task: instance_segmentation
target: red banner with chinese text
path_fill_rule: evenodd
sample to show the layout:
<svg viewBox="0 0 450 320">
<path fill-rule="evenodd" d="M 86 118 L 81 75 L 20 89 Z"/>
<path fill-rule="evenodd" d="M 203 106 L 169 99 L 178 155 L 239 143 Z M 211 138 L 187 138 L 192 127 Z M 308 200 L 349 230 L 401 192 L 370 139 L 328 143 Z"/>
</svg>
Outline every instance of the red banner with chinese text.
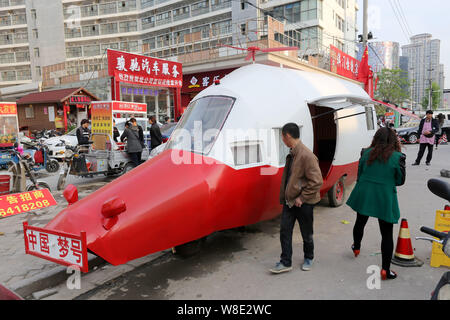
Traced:
<svg viewBox="0 0 450 320">
<path fill-rule="evenodd" d="M 15 194 L 11 194 L 5 195 L 0 197 L 0 218 L 4 218 L 23 213 L 45 208 L 56 205 L 56 201 L 48 189 L 42 189 L 33 191 Z"/>
<path fill-rule="evenodd" d="M 113 113 L 117 112 L 122 113 L 142 113 L 147 114 L 147 104 L 143 103 L 123 102 L 118 101 L 114 101 L 113 104 L 113 110 L 112 108 Z"/>
<path fill-rule="evenodd" d="M 0 102 L 0 115 L 16 115 L 17 113 L 17 105 L 14 103 L 4 103 Z"/>
<path fill-rule="evenodd" d="M 340 50 L 332 45 L 330 45 L 330 62 L 331 72 L 335 73 L 353 80 L 357 80 L 358 73 L 360 68 L 360 64 L 361 62 Z"/>
<path fill-rule="evenodd" d="M 183 78 L 182 75 L 182 64 L 177 62 L 170 61 L 124 52 L 112 50 L 108 49 L 108 71 L 110 76 L 114 76 L 117 81 L 133 84 L 166 87 L 182 87 Z"/>
</svg>

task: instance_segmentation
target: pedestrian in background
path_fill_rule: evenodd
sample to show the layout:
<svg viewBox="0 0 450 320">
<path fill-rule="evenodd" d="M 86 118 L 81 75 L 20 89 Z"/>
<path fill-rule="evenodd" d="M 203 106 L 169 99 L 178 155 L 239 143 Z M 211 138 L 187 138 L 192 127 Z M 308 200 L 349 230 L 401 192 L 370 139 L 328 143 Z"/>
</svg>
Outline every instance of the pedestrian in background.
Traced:
<svg viewBox="0 0 450 320">
<path fill-rule="evenodd" d="M 126 125 L 125 129 L 121 137 L 121 141 L 124 142 L 126 139 L 127 145 L 127 152 L 135 167 L 139 166 L 141 164 L 141 160 L 144 143 L 143 130 L 141 126 L 138 126 L 136 119 L 132 118 Z"/>
<path fill-rule="evenodd" d="M 432 158 L 433 150 L 433 146 L 435 143 L 435 135 L 439 130 L 439 125 L 437 119 L 433 119 L 433 110 L 427 110 L 425 118 L 421 120 L 418 131 L 420 135 L 420 145 L 418 155 L 416 161 L 411 165 L 415 166 L 420 165 L 420 162 L 426 150 L 428 147 L 428 151 L 426 161 L 426 165 L 429 166 L 431 162 Z"/>
<path fill-rule="evenodd" d="M 152 150 L 158 146 L 162 144 L 163 141 L 161 132 L 155 116 L 151 116 L 149 119 L 149 123 L 151 124 L 150 130 L 151 148 Z"/>
<path fill-rule="evenodd" d="M 445 116 L 441 113 L 435 118 L 437 118 L 439 129 L 437 133 L 436 132 L 435 144 L 435 148 L 438 149 L 439 141 L 441 138 L 443 134 L 443 129 L 442 129 L 444 125 L 445 120 Z"/>
<path fill-rule="evenodd" d="M 285 145 L 290 148 L 290 152 L 287 156 L 282 178 L 280 189 L 280 202 L 283 206 L 280 229 L 280 239 L 282 251 L 280 261 L 270 271 L 273 273 L 280 273 L 292 270 L 292 239 L 295 222 L 298 221 L 303 241 L 304 262 L 302 266 L 302 270 L 307 271 L 311 270 L 314 257 L 313 226 L 313 210 L 315 205 L 321 200 L 320 189 L 323 183 L 322 174 L 319 165 L 318 158 L 300 140 L 300 131 L 298 125 L 294 123 L 288 123 L 282 129 L 282 139 Z"/>
<path fill-rule="evenodd" d="M 390 269 L 390 266 L 394 248 L 393 231 L 393 225 L 398 223 L 400 216 L 400 212 L 398 203 L 396 186 L 400 186 L 404 184 L 406 176 L 405 165 L 406 155 L 401 152 L 401 146 L 396 134 L 392 129 L 386 127 L 378 130 L 373 139 L 371 146 L 367 149 L 362 150 L 359 163 L 357 183 L 350 196 L 347 203 L 353 210 L 357 212 L 357 216 L 353 231 L 353 241 L 352 249 L 356 258 L 359 255 L 365 226 L 370 216 L 378 219 L 382 240 L 381 244 L 382 258 L 382 265 L 381 276 L 383 280 L 396 278 L 397 274 Z"/>
</svg>

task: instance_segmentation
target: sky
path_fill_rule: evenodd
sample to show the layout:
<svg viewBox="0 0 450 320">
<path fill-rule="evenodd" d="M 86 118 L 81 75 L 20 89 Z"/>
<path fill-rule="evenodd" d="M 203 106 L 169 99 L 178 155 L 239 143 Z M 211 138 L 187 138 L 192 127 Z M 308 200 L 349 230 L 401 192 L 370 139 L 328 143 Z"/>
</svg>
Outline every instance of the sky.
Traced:
<svg viewBox="0 0 450 320">
<path fill-rule="evenodd" d="M 450 89 L 450 1 L 446 0 L 368 0 L 369 6 L 368 12 L 369 30 L 373 33 L 374 41 L 394 41 L 400 43 L 400 47 L 409 43 L 409 35 L 408 31 L 413 35 L 424 33 L 431 33 L 434 39 L 441 39 L 441 44 L 440 63 L 444 64 L 445 72 L 445 89 Z M 363 26 L 363 0 L 357 0 L 359 7 L 358 20 L 359 34 L 362 34 Z M 399 16 L 398 5 L 399 4 L 409 28 L 402 27 L 407 30 L 403 31 L 393 9 L 394 8 Z M 402 50 L 400 50 L 400 55 L 402 54 Z M 397 2 L 397 6 L 393 5 Z"/>
</svg>

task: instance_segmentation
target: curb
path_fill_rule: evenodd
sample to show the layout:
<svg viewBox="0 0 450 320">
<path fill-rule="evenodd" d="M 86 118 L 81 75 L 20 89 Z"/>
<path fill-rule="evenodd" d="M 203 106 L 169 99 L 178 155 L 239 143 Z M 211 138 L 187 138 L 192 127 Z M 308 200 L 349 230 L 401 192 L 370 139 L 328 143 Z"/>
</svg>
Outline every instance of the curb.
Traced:
<svg viewBox="0 0 450 320">
<path fill-rule="evenodd" d="M 66 280 L 68 276 L 67 271 L 67 267 L 62 266 L 58 266 L 51 270 L 46 271 L 36 275 L 36 276 L 20 281 L 9 286 L 9 289 L 13 291 L 19 295 L 24 298 L 31 296 L 35 292 L 50 288 L 58 285 Z M 101 258 L 97 256 L 92 255 L 88 258 L 89 272 L 93 270 L 94 267 L 99 267 L 108 263 Z"/>
</svg>

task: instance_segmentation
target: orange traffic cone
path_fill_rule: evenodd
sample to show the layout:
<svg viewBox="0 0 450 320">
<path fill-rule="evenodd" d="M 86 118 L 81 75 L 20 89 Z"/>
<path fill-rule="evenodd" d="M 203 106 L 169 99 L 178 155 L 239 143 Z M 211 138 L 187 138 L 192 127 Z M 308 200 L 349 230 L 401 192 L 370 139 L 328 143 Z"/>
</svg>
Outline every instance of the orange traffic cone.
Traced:
<svg viewBox="0 0 450 320">
<path fill-rule="evenodd" d="M 406 219 L 402 219 L 399 233 L 397 245 L 394 256 L 391 262 L 397 265 L 405 267 L 419 267 L 423 265 L 423 261 L 420 260 L 414 256 L 414 254 L 408 224 Z"/>
</svg>

